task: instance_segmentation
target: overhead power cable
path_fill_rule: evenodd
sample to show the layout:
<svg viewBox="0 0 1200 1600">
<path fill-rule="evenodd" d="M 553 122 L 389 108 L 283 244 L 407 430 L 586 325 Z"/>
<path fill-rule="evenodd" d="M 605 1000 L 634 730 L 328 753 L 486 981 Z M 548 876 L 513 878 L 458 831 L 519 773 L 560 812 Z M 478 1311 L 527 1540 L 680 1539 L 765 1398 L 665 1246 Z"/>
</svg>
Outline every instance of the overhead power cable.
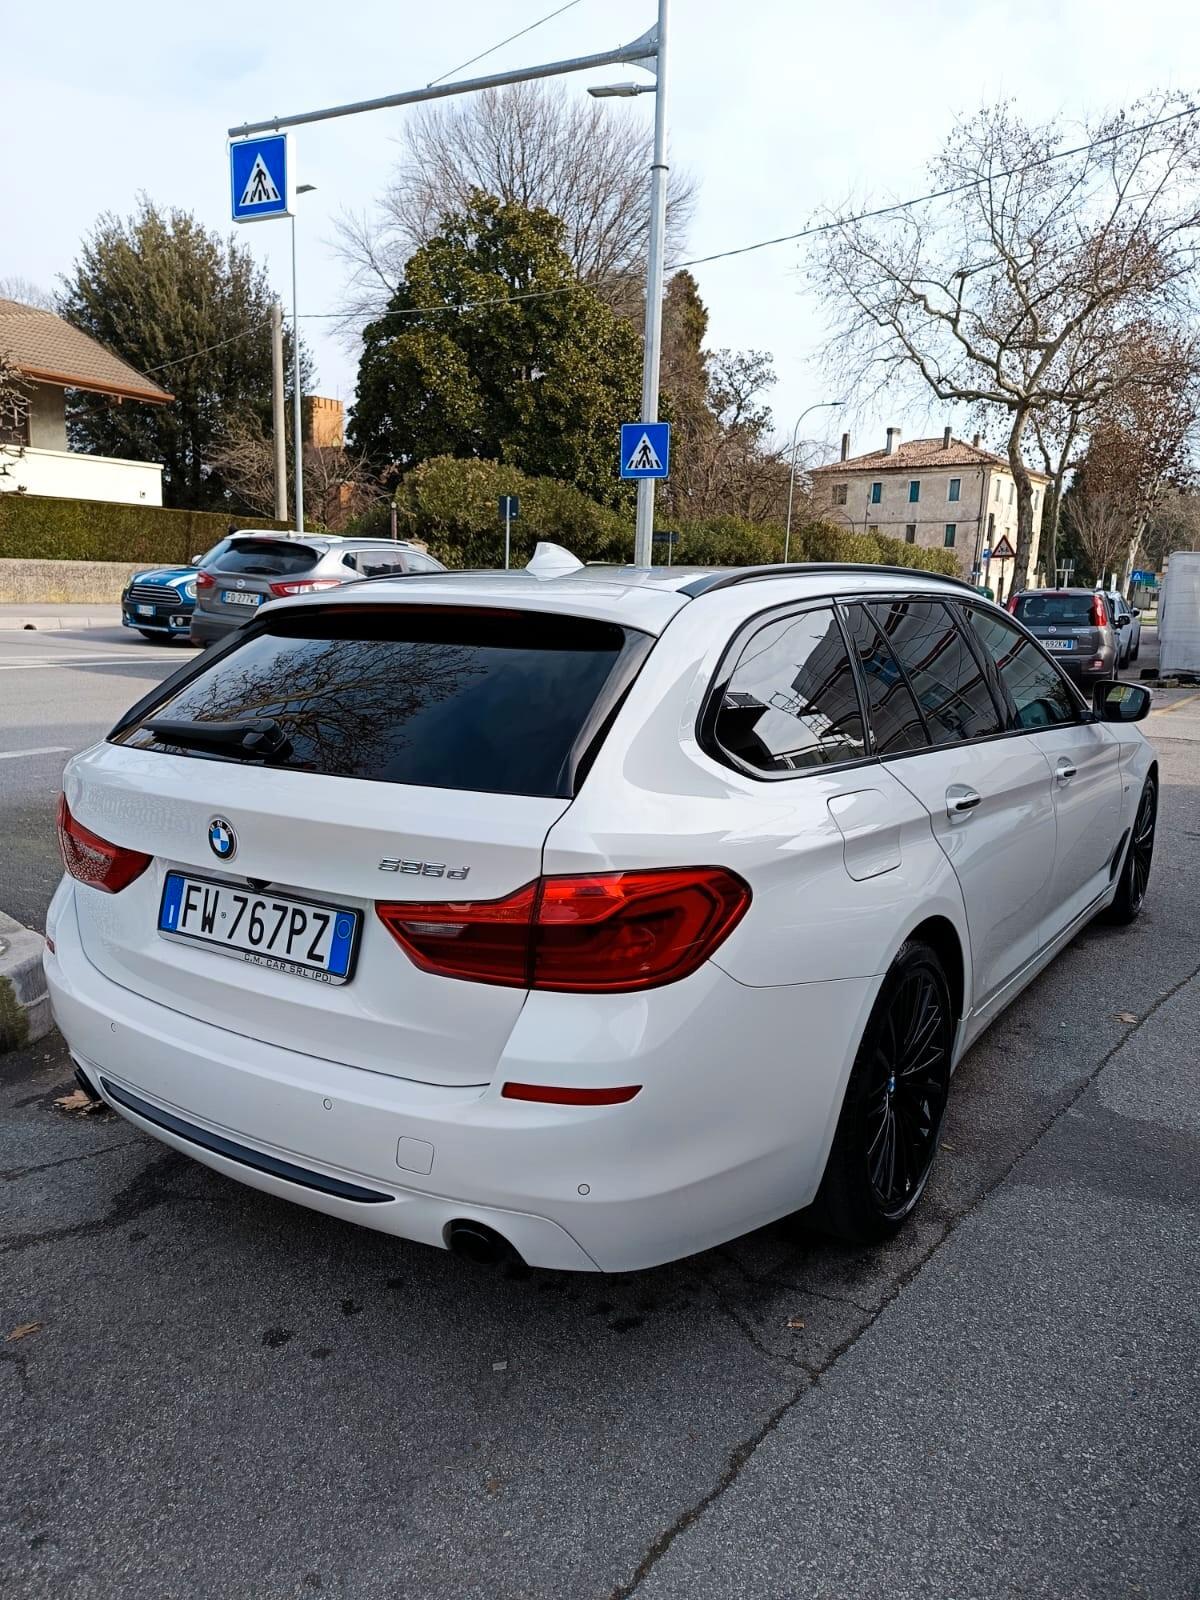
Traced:
<svg viewBox="0 0 1200 1600">
<path fill-rule="evenodd" d="M 495 53 L 508 44 L 522 37 L 580 3 L 580 0 L 567 0 L 567 3 L 476 56 L 462 63 L 429 82 L 426 87 L 431 88 L 447 79 Z"/>
<path fill-rule="evenodd" d="M 894 203 L 835 218 L 792 232 L 669 264 L 668 272 L 743 255 L 784 243 L 797 241 L 953 196 L 1067 159 L 1196 115 L 1199 108 L 1193 104 L 1177 112 L 1108 134 L 1074 147 L 1052 152 L 1042 158 Z M 571 293 L 578 287 L 578 280 L 565 285 L 483 300 L 409 307 L 384 312 L 378 317 L 407 317 L 452 312 L 458 314 Z M 148 375 L 187 361 L 248 336 L 263 324 L 257 323 L 228 338 L 145 370 Z M 344 312 L 300 313 L 301 320 L 343 320 Z M 553 12 L 542 21 L 560 13 Z M 580 0 L 569 0 L 570 6 Z"/>
</svg>

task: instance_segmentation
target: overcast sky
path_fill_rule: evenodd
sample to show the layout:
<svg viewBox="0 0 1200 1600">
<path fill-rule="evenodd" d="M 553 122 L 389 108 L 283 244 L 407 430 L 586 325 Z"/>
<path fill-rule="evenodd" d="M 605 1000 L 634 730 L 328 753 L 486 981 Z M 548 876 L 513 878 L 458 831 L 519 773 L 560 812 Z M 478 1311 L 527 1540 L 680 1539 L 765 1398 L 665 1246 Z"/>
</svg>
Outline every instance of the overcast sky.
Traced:
<svg viewBox="0 0 1200 1600">
<path fill-rule="evenodd" d="M 818 207 L 922 192 L 926 162 L 955 118 L 999 98 L 1011 98 L 1025 117 L 1075 117 L 1128 101 L 1154 87 L 1200 88 L 1199 26 L 1194 5 L 1159 0 L 1018 0 L 992 5 L 963 0 L 860 0 L 854 5 L 782 0 L 673 0 L 671 154 L 699 179 L 699 201 L 687 254 L 703 255 L 802 227 Z M 554 8 L 555 0 L 300 0 L 269 6 L 211 0 L 203 4 L 59 1 L 7 7 L 3 28 L 6 155 L 0 174 L 0 277 L 19 274 L 51 289 L 99 212 L 129 213 L 140 190 L 224 230 L 228 225 L 226 129 L 234 124 L 419 86 Z M 771 399 L 780 433 L 788 432 L 801 408 L 837 394 L 815 360 L 822 330 L 800 280 L 800 247 L 790 243 L 695 269 L 711 314 L 710 345 L 770 350 L 780 379 Z M 372 113 L 299 130 L 294 137 L 298 180 L 318 187 L 300 200 L 300 309 L 304 314 L 337 310 L 345 272 L 331 243 L 338 211 L 369 208 L 395 158 L 395 137 L 410 110 Z M 471 70 L 476 73 L 588 53 L 629 41 L 653 22 L 654 0 L 582 0 L 561 16 Z M 352 401 L 356 360 L 317 319 L 303 329 L 316 358 L 319 391 Z M 288 226 L 276 221 L 239 229 L 290 304 Z M 853 418 L 855 451 L 876 447 L 890 415 Z M 561 80 L 581 95 L 587 83 L 639 76 L 635 68 Z M 949 416 L 905 417 L 905 433 L 938 431 Z M 803 431 L 837 437 L 844 419 L 817 417 Z M 652 118 L 652 98 L 620 103 Z"/>
</svg>

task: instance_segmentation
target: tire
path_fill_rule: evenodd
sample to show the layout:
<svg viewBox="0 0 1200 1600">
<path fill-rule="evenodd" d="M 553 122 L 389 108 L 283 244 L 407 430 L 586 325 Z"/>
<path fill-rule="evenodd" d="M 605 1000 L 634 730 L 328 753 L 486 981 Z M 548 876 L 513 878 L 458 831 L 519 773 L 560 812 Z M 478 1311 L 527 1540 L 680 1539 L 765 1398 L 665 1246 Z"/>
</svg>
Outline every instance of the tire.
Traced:
<svg viewBox="0 0 1200 1600">
<path fill-rule="evenodd" d="M 1137 661 L 1140 654 L 1140 637 L 1138 643 L 1133 650 L 1130 657 L 1130 661 Z"/>
<path fill-rule="evenodd" d="M 1152 861 L 1156 828 L 1158 787 L 1156 778 L 1152 773 L 1145 782 L 1122 866 L 1115 897 L 1105 914 L 1107 921 L 1117 925 L 1128 925 L 1136 920 L 1144 907 Z"/>
<path fill-rule="evenodd" d="M 918 1204 L 932 1168 L 947 1103 L 954 1033 L 954 1016 L 946 974 L 934 950 L 917 941 L 904 944 L 880 988 L 855 1059 L 825 1173 L 810 1215 L 817 1228 L 851 1244 L 879 1243 L 895 1234 Z"/>
</svg>

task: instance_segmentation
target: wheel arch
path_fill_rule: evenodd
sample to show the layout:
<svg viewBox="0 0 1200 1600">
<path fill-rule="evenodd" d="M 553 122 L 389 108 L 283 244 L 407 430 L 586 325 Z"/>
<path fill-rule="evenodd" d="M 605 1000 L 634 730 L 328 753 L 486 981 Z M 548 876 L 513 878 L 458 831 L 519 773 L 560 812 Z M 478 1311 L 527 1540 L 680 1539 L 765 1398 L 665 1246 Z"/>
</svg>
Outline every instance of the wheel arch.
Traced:
<svg viewBox="0 0 1200 1600">
<path fill-rule="evenodd" d="M 933 949 L 945 971 L 950 990 L 955 1019 L 961 1024 L 966 1008 L 967 956 L 959 931 L 948 917 L 933 915 L 918 924 L 907 936 L 905 943 L 924 942 Z"/>
</svg>

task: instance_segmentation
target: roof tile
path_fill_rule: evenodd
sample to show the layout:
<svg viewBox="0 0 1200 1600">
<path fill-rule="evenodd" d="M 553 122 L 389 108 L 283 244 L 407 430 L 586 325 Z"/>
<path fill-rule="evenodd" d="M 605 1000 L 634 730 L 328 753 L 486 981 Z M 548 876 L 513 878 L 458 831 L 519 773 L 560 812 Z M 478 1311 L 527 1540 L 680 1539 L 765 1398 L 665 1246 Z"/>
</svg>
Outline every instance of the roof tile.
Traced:
<svg viewBox="0 0 1200 1600">
<path fill-rule="evenodd" d="M 51 311 L 0 298 L 0 347 L 26 378 L 153 403 L 169 403 L 174 396 L 90 337 Z"/>
</svg>

